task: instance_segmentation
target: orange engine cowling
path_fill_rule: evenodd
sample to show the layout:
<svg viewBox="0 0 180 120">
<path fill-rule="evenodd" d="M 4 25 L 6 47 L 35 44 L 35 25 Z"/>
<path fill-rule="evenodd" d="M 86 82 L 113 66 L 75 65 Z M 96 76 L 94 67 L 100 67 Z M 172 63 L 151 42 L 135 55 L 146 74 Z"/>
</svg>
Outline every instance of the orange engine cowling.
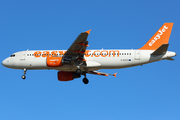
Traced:
<svg viewBox="0 0 180 120">
<path fill-rule="evenodd" d="M 62 57 L 47 57 L 47 66 L 50 67 L 57 67 L 62 66 Z"/>
<path fill-rule="evenodd" d="M 59 71 L 58 74 L 58 80 L 61 81 L 70 81 L 74 79 L 74 78 L 78 78 L 82 76 L 79 74 L 74 73 L 76 72 L 71 72 Z"/>
</svg>

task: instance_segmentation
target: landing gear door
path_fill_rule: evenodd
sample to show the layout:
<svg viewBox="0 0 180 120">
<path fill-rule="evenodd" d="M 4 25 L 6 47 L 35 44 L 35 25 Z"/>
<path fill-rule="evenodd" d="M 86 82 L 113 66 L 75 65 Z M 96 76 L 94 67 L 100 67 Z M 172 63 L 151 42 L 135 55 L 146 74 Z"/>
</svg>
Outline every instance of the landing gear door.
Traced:
<svg viewBox="0 0 180 120">
<path fill-rule="evenodd" d="M 134 60 L 140 60 L 140 51 L 139 50 L 135 50 L 134 53 Z"/>
<path fill-rule="evenodd" d="M 26 52 L 22 52 L 20 59 L 21 60 L 25 60 L 26 56 Z"/>
</svg>

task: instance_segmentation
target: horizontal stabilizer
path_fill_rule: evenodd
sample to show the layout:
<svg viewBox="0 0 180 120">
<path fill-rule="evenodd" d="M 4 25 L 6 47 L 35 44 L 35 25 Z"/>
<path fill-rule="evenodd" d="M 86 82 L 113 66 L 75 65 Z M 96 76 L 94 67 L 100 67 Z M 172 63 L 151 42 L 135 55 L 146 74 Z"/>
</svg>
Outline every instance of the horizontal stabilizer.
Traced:
<svg viewBox="0 0 180 120">
<path fill-rule="evenodd" d="M 175 60 L 173 58 L 169 57 L 169 58 L 164 59 L 166 60 Z"/>
<path fill-rule="evenodd" d="M 151 55 L 160 55 L 165 54 L 168 48 L 168 45 L 170 44 L 165 44 L 161 45 L 158 49 L 154 51 Z"/>
</svg>

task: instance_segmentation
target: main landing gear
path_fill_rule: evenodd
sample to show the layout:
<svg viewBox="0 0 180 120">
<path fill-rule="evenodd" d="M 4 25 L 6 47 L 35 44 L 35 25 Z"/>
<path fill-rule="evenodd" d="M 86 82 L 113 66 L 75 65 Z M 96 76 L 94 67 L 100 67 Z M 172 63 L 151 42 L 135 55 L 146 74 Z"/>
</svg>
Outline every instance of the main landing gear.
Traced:
<svg viewBox="0 0 180 120">
<path fill-rule="evenodd" d="M 83 82 L 84 84 L 88 84 L 89 82 L 90 81 L 86 78 L 83 78 Z"/>
<path fill-rule="evenodd" d="M 76 68 L 76 73 L 79 74 L 83 73 L 82 72 L 80 68 L 78 68 L 77 70 Z"/>
<path fill-rule="evenodd" d="M 86 77 L 86 72 L 82 72 L 82 70 L 78 67 L 75 72 L 76 74 L 80 74 L 81 76 L 81 74 L 85 76 L 82 81 L 83 81 L 84 84 L 88 84 L 89 82 L 89 81 Z"/>
<path fill-rule="evenodd" d="M 88 84 L 89 82 L 89 81 L 86 77 L 86 73 L 83 73 L 84 77 L 85 76 L 82 81 L 83 81 L 84 84 Z"/>
<path fill-rule="evenodd" d="M 26 79 L 26 75 L 25 77 L 27 69 L 25 68 L 22 70 L 24 71 L 24 75 L 21 76 L 22 79 Z"/>
</svg>

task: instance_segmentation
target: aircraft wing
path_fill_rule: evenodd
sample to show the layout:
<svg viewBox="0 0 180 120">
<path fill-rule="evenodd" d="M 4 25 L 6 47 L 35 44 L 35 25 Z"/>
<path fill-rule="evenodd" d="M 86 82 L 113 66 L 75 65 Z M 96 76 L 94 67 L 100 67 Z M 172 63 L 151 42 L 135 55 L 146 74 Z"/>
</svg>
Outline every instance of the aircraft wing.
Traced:
<svg viewBox="0 0 180 120">
<path fill-rule="evenodd" d="M 116 77 L 116 74 L 118 73 L 112 74 L 106 73 L 98 71 L 89 71 L 86 73 L 98 75 L 107 76 L 111 75 L 115 77 Z"/>
<path fill-rule="evenodd" d="M 66 59 L 71 61 L 74 60 L 78 59 L 82 61 L 86 61 L 84 60 L 84 56 L 87 46 L 88 48 L 88 43 L 87 38 L 90 33 L 91 30 L 88 30 L 88 31 L 81 33 L 72 44 L 68 49 L 64 55 L 63 57 Z"/>
</svg>

